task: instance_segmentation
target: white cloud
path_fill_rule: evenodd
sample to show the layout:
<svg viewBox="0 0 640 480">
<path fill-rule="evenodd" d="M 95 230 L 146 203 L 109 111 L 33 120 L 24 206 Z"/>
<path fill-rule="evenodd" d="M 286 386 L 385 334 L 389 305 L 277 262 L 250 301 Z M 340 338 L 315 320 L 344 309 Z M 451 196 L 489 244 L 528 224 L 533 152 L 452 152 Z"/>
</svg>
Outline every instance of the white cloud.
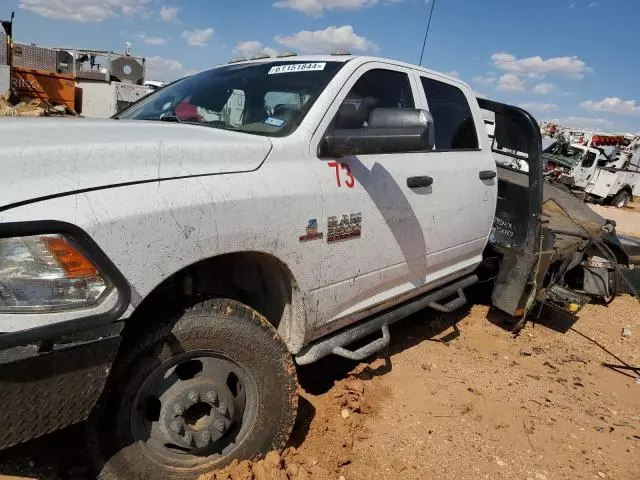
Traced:
<svg viewBox="0 0 640 480">
<path fill-rule="evenodd" d="M 497 87 L 498 90 L 508 92 L 518 92 L 516 91 L 525 92 L 524 82 L 515 74 L 507 73 L 500 77 Z"/>
<path fill-rule="evenodd" d="M 576 2 L 572 2 L 568 7 L 570 9 L 574 8 L 578 5 L 577 4 Z"/>
<path fill-rule="evenodd" d="M 460 77 L 460 73 L 458 71 L 454 70 L 447 72 L 445 72 L 445 75 L 447 75 L 458 78 Z"/>
<path fill-rule="evenodd" d="M 213 28 L 210 27 L 205 29 L 185 30 L 182 34 L 182 38 L 186 39 L 188 44 L 194 46 L 204 47 L 208 45 L 208 41 L 212 38 L 214 32 Z"/>
<path fill-rule="evenodd" d="M 489 86 L 493 85 L 496 81 L 497 79 L 498 78 L 492 75 L 488 75 L 486 76 L 478 76 L 473 78 L 472 81 L 479 84 L 483 86 Z"/>
<path fill-rule="evenodd" d="M 257 41 L 247 41 L 243 42 L 239 42 L 234 48 L 234 53 L 242 56 L 246 58 L 249 58 L 254 55 L 263 53 L 273 57 L 277 55 L 277 51 L 272 48 L 264 46 L 261 42 Z"/>
<path fill-rule="evenodd" d="M 159 56 L 156 56 L 147 58 L 145 66 L 146 66 L 146 78 L 150 80 L 165 81 L 172 81 L 184 75 L 183 66 L 179 61 L 170 59 L 165 59 Z"/>
<path fill-rule="evenodd" d="M 177 21 L 178 9 L 179 8 L 174 7 L 170 7 L 162 6 L 159 13 L 161 19 L 167 22 Z"/>
<path fill-rule="evenodd" d="M 588 8 L 594 8 L 598 6 L 599 6 L 599 2 L 591 2 L 588 6 Z"/>
<path fill-rule="evenodd" d="M 559 107 L 556 104 L 548 103 L 527 102 L 519 105 L 522 108 L 526 110 L 545 112 L 558 111 Z"/>
<path fill-rule="evenodd" d="M 317 16 L 322 15 L 324 11 L 343 10 L 356 10 L 378 4 L 387 4 L 396 3 L 403 0 L 279 0 L 273 4 L 274 7 L 282 9 L 289 9 L 301 12 L 308 15 Z"/>
<path fill-rule="evenodd" d="M 472 94 L 473 93 L 475 97 L 483 98 L 487 98 L 489 97 L 485 94 L 475 90 L 472 90 Z"/>
<path fill-rule="evenodd" d="M 575 128 L 593 129 L 602 128 L 609 128 L 613 127 L 613 122 L 603 118 L 595 118 L 575 116 L 570 116 L 565 118 L 553 119 L 553 121 L 559 124 Z"/>
<path fill-rule="evenodd" d="M 137 35 L 145 44 L 154 45 L 165 45 L 169 42 L 169 38 L 151 36 L 147 36 L 145 33 L 141 33 Z"/>
<path fill-rule="evenodd" d="M 301 31 L 295 34 L 287 36 L 275 36 L 275 42 L 304 53 L 328 53 L 337 48 L 343 48 L 362 52 L 370 50 L 378 50 L 378 46 L 364 37 L 355 34 L 351 25 L 346 25 L 340 27 L 330 26 L 323 30 L 313 31 Z"/>
<path fill-rule="evenodd" d="M 556 90 L 556 86 L 550 83 L 542 83 L 535 85 L 535 87 L 531 91 L 535 94 L 539 94 L 544 95 L 549 94 L 555 91 Z"/>
<path fill-rule="evenodd" d="M 603 111 L 626 115 L 640 115 L 640 105 L 636 105 L 636 100 L 629 100 L 625 101 L 617 97 L 607 97 L 600 101 L 599 102 L 590 100 L 582 102 L 580 106 L 586 109 L 594 111 Z"/>
<path fill-rule="evenodd" d="M 581 79 L 586 72 L 591 72 L 592 68 L 587 66 L 585 62 L 576 56 L 566 57 L 555 57 L 544 59 L 539 56 L 518 59 L 512 54 L 500 52 L 492 55 L 491 59 L 495 67 L 507 72 L 538 79 L 544 78 L 548 74 L 556 74 L 565 75 L 575 79 Z"/>
<path fill-rule="evenodd" d="M 46 17 L 58 20 L 67 20 L 81 22 L 100 22 L 119 15 L 123 15 L 129 17 L 137 15 L 147 15 L 146 7 L 150 0 L 20 0 L 20 8 L 33 12 Z"/>
</svg>

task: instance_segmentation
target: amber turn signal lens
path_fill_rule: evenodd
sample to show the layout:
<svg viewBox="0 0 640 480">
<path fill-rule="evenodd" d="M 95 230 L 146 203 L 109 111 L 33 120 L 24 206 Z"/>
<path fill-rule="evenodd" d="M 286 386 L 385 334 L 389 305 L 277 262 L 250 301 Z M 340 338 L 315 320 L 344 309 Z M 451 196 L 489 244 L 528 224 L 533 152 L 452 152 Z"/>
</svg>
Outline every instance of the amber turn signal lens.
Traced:
<svg viewBox="0 0 640 480">
<path fill-rule="evenodd" d="M 59 237 L 45 237 L 45 242 L 49 251 L 53 254 L 66 273 L 68 278 L 76 278 L 93 277 L 97 275 L 97 270 L 92 263 L 88 260 L 63 238 Z"/>
</svg>

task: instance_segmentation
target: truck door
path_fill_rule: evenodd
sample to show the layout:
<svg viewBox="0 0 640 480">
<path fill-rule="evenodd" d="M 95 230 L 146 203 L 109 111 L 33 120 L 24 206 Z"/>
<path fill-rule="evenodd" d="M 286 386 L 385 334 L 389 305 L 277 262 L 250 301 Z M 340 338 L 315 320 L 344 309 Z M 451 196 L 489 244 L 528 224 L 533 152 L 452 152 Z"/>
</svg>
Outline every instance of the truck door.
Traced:
<svg viewBox="0 0 640 480">
<path fill-rule="evenodd" d="M 488 144 L 488 138 L 479 109 L 471 110 L 469 100 L 463 90 L 447 79 L 436 74 L 430 75 L 419 73 L 419 84 L 425 105 L 433 117 L 435 126 L 435 150 L 424 155 L 421 163 L 422 173 L 433 178 L 433 186 L 429 201 L 434 213 L 426 234 L 429 241 L 429 281 L 445 278 L 452 273 L 461 274 L 479 263 L 491 229 L 496 208 L 497 192 L 496 166 Z"/>
<path fill-rule="evenodd" d="M 619 181 L 616 182 L 618 174 L 601 168 L 596 168 L 594 173 L 589 179 L 585 191 L 588 193 L 598 197 L 605 198 L 613 193 L 613 194 L 617 193 L 616 187 L 618 187 L 620 183 Z"/>
<path fill-rule="evenodd" d="M 409 177 L 426 175 L 425 164 L 426 154 L 420 152 L 352 155 L 339 158 L 320 158 L 318 148 L 323 137 L 334 129 L 366 129 L 368 117 L 374 108 L 415 108 L 417 104 L 414 80 L 409 69 L 378 62 L 371 62 L 360 67 L 343 86 L 313 136 L 310 154 L 315 163 L 323 194 L 323 210 L 325 214 L 321 225 L 325 238 L 323 242 L 321 288 L 316 291 L 313 299 L 318 305 L 318 320 L 315 337 L 357 320 L 389 305 L 390 300 L 413 294 L 424 286 L 427 272 L 428 240 L 426 233 L 431 230 L 435 213 L 431 187 L 408 188 L 407 181 Z"/>
<path fill-rule="evenodd" d="M 584 189 L 595 172 L 595 164 L 597 156 L 597 153 L 589 150 L 585 150 L 580 161 L 576 166 L 573 171 L 574 184 L 576 187 Z"/>
</svg>

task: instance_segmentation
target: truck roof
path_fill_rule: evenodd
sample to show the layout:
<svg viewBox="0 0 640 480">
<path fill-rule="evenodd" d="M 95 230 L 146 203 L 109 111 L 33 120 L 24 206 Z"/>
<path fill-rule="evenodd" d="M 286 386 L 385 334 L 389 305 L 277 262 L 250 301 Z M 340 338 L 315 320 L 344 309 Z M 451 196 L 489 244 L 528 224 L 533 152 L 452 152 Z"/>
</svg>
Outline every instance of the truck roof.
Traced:
<svg viewBox="0 0 640 480">
<path fill-rule="evenodd" d="M 268 57 L 257 59 L 236 61 L 216 66 L 215 68 L 223 67 L 227 65 L 275 62 L 288 62 L 292 63 L 309 62 L 339 62 L 343 63 L 350 62 L 356 62 L 360 64 L 376 61 L 421 71 L 425 73 L 434 74 L 444 77 L 450 80 L 465 83 L 458 78 L 443 73 L 425 68 L 417 65 L 382 57 L 358 55 L 336 54 L 328 55 L 299 55 L 280 57 Z"/>
</svg>

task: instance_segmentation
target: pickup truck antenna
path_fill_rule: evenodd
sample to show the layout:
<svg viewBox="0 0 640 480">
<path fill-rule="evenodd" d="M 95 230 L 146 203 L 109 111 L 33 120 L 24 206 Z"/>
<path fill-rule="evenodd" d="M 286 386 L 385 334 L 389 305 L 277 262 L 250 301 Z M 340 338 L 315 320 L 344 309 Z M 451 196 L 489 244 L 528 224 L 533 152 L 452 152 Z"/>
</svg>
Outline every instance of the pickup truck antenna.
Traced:
<svg viewBox="0 0 640 480">
<path fill-rule="evenodd" d="M 422 66 L 423 57 L 427 40 L 431 22 L 434 8 L 436 1 L 437 0 L 431 0 L 431 7 L 428 20 L 421 52 L 420 56 L 419 65 Z"/>
</svg>

